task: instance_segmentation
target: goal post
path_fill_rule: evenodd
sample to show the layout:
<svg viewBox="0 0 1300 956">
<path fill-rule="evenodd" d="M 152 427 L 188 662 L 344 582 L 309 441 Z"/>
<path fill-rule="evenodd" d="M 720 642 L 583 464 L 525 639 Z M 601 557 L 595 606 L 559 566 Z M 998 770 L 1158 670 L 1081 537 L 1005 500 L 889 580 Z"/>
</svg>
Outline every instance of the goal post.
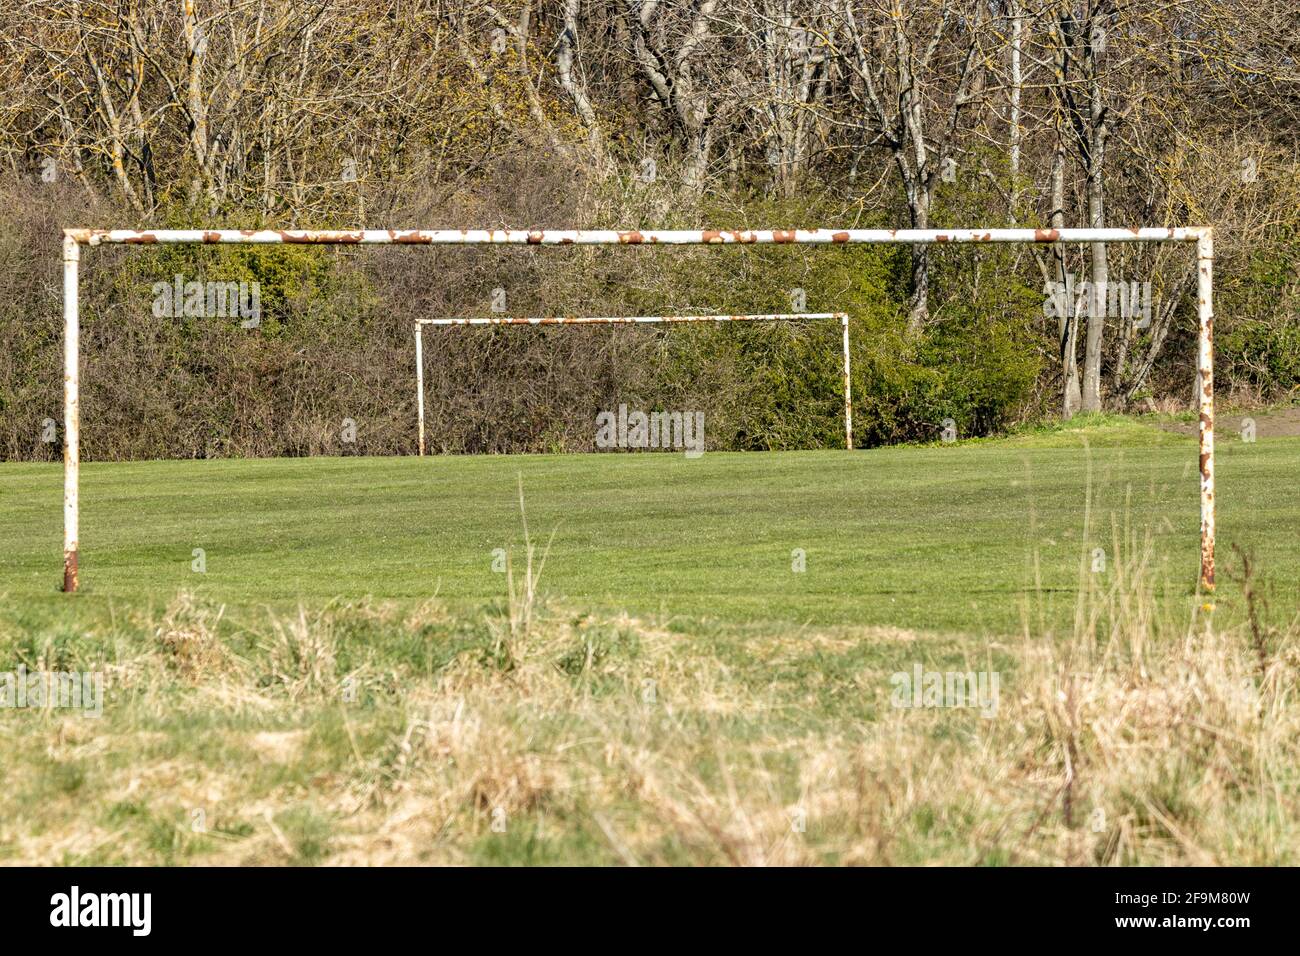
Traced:
<svg viewBox="0 0 1300 956">
<path fill-rule="evenodd" d="M 542 326 L 565 325 L 638 325 L 655 324 L 754 322 L 790 322 L 824 320 L 838 320 L 842 329 L 842 386 L 844 413 L 845 447 L 851 451 L 853 447 L 852 428 L 850 339 L 848 326 L 849 316 L 841 312 L 826 313 L 786 313 L 719 315 L 612 316 L 604 317 L 565 316 L 528 318 L 512 317 L 425 318 L 414 321 L 418 438 L 419 456 L 426 455 L 424 370 L 423 355 L 423 330 L 425 326 Z"/>
<path fill-rule="evenodd" d="M 1213 373 L 1213 227 L 1184 226 L 1180 227 L 943 229 L 635 230 L 141 230 L 65 229 L 63 243 L 64 383 L 64 591 L 76 592 L 78 584 L 79 535 L 79 330 L 78 273 L 82 247 L 105 245 L 205 244 L 406 245 L 516 245 L 539 246 L 599 245 L 641 246 L 805 244 L 809 245 L 990 243 L 1069 244 L 1153 242 L 1195 243 L 1197 256 L 1200 506 L 1200 586 L 1208 591 L 1214 588 L 1215 511 Z"/>
</svg>

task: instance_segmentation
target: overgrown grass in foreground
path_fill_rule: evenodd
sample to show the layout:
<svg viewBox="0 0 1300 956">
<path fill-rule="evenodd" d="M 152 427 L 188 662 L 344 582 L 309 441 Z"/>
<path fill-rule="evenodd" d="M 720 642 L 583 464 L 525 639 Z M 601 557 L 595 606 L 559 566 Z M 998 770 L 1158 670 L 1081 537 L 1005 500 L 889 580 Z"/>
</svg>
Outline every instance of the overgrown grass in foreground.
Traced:
<svg viewBox="0 0 1300 956">
<path fill-rule="evenodd" d="M 435 600 L 410 608 L 368 602 L 246 618 L 184 593 L 157 614 L 130 608 L 88 634 L 12 612 L 0 616 L 0 653 L 33 669 L 100 670 L 108 682 L 101 719 L 55 710 L 0 710 L 5 787 L 0 796 L 0 854 L 10 863 L 145 864 L 209 863 L 1200 864 L 1300 864 L 1300 703 L 1293 689 L 1300 660 L 1300 621 L 1217 628 L 1208 613 L 1178 613 L 1153 600 L 1150 554 L 1125 553 L 1105 582 L 1085 572 L 1071 630 L 978 643 L 885 628 L 759 628 L 742 635 L 668 628 L 651 620 L 583 614 L 557 603 L 539 604 L 525 580 L 509 600 L 471 614 L 453 614 Z M 993 707 L 898 707 L 896 675 L 922 670 L 997 673 L 1000 691 Z"/>
</svg>

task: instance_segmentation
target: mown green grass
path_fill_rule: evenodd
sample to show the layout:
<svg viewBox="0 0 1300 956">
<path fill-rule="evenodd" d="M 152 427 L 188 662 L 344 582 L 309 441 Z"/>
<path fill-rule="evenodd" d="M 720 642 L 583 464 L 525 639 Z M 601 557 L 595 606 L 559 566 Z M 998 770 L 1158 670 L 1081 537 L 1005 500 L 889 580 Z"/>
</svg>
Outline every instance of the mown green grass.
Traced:
<svg viewBox="0 0 1300 956">
<path fill-rule="evenodd" d="M 518 571 L 523 542 L 517 483 L 522 482 L 533 542 L 552 542 L 542 589 L 576 606 L 730 624 L 882 625 L 983 634 L 1017 632 L 1026 613 L 1039 622 L 1064 621 L 1072 611 L 1081 571 L 1091 573 L 1093 551 L 1151 547 L 1171 599 L 1191 599 L 1198 563 L 1198 477 L 1194 440 L 1128 424 L 1042 433 L 1003 442 L 845 452 L 709 453 L 696 461 L 674 454 L 189 461 L 84 465 L 81 608 L 164 603 L 180 589 L 236 607 L 284 607 L 366 597 L 412 602 L 436 595 L 453 607 L 474 607 L 503 596 L 505 576 L 492 570 L 494 548 L 507 548 Z M 1261 570 L 1276 582 L 1300 581 L 1300 439 L 1221 442 L 1218 459 L 1220 554 L 1228 566 L 1233 542 L 1250 550 Z M 32 608 L 60 608 L 61 470 L 56 464 L 0 464 L 0 601 Z M 192 571 L 193 551 L 205 552 L 206 573 Z M 806 572 L 791 570 L 796 548 L 806 554 Z M 1221 574 L 1221 594 L 1231 596 L 1231 583 Z"/>
</svg>

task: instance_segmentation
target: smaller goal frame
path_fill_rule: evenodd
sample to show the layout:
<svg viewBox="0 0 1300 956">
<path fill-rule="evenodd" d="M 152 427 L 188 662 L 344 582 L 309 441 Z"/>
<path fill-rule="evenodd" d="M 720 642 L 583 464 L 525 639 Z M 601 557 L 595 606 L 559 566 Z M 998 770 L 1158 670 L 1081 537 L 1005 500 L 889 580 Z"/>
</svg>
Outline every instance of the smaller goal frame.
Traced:
<svg viewBox="0 0 1300 956">
<path fill-rule="evenodd" d="M 457 317 L 416 319 L 414 327 L 419 457 L 426 456 L 425 398 L 423 350 L 423 330 L 425 326 L 516 326 L 656 324 L 723 322 L 783 322 L 829 320 L 839 320 L 842 329 L 843 387 L 845 446 L 847 450 L 853 450 L 851 390 L 851 368 L 848 314 L 841 312 L 820 313 L 785 313 L 718 315 L 607 316 L 503 317 Z"/>
</svg>

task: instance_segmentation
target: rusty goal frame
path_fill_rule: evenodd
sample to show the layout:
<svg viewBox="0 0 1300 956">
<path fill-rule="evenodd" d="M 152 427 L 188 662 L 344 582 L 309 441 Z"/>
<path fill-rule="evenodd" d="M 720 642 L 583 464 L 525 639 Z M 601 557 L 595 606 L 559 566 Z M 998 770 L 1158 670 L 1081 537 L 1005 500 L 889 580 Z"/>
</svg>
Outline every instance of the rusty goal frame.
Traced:
<svg viewBox="0 0 1300 956">
<path fill-rule="evenodd" d="M 1200 503 L 1200 587 L 1212 591 L 1215 577 L 1214 551 L 1215 539 L 1213 373 L 1213 227 L 1144 227 L 1140 228 L 1027 228 L 926 230 L 904 229 L 716 230 L 338 230 L 134 230 L 64 229 L 63 245 L 64 373 L 64 591 L 75 592 L 78 586 L 79 530 L 79 313 L 78 274 L 82 248 L 105 245 L 206 244 L 410 245 L 414 246 L 495 244 L 538 246 L 597 245 L 626 246 L 796 244 L 825 245 L 864 244 L 1013 243 L 1179 242 L 1195 243 L 1197 255 Z"/>
<path fill-rule="evenodd" d="M 840 312 L 830 313 L 802 313 L 719 315 L 612 316 L 595 317 L 569 316 L 526 318 L 507 317 L 433 318 L 416 319 L 414 332 L 419 456 L 426 455 L 425 400 L 423 350 L 423 330 L 426 325 L 441 326 L 540 326 L 563 325 L 627 325 L 747 322 L 784 322 L 838 319 L 842 330 L 842 374 L 845 444 L 847 450 L 853 449 L 850 347 L 848 315 Z"/>
</svg>

